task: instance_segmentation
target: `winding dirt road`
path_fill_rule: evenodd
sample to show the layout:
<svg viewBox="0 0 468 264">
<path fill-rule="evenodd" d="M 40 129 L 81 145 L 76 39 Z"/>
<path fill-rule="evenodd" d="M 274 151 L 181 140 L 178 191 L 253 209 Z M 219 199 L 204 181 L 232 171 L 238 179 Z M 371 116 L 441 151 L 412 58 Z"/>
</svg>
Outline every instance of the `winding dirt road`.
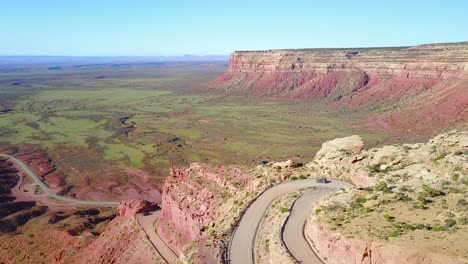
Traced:
<svg viewBox="0 0 468 264">
<path fill-rule="evenodd" d="M 57 200 L 82 205 L 108 206 L 112 207 L 117 206 L 120 202 L 106 201 L 96 201 L 84 200 L 76 199 L 58 195 L 46 185 L 40 179 L 25 163 L 18 159 L 6 154 L 0 154 L 0 156 L 4 157 L 9 159 L 19 166 L 21 170 L 29 176 L 43 191 L 46 195 Z"/>
<path fill-rule="evenodd" d="M 350 186 L 347 182 L 335 181 L 325 184 L 321 183 L 317 183 L 315 179 L 307 179 L 305 180 L 299 180 L 282 183 L 272 187 L 260 195 L 249 207 L 242 216 L 238 225 L 235 229 L 228 248 L 230 263 L 235 264 L 246 264 L 255 262 L 254 251 L 255 253 L 255 243 L 259 225 L 267 210 L 274 201 L 280 196 L 303 188 L 318 187 L 323 187 L 319 189 L 310 192 L 315 193 L 312 197 L 306 196 L 311 199 L 317 199 L 334 191 L 337 191 L 343 188 L 347 188 Z M 302 234 L 300 237 L 296 237 L 297 240 L 304 240 L 296 245 L 302 247 L 304 241 L 307 242 Z M 295 252 L 296 242 L 294 242 L 289 249 L 291 252 Z M 324 192 L 322 188 L 330 189 L 330 192 Z M 308 250 L 312 250 L 309 246 Z"/>
<path fill-rule="evenodd" d="M 160 211 L 155 211 L 150 214 L 146 215 L 142 214 L 137 214 L 136 217 L 137 221 L 140 226 L 144 231 L 150 240 L 156 250 L 163 259 L 168 263 L 175 263 L 178 259 L 177 255 L 160 237 L 155 230 L 154 223 L 160 215 Z"/>
<path fill-rule="evenodd" d="M 306 192 L 295 201 L 288 218 L 284 225 L 283 240 L 286 246 L 292 255 L 299 263 L 308 264 L 321 264 L 323 262 L 315 253 L 310 246 L 304 235 L 304 230 L 305 224 L 308 218 L 312 213 L 313 209 L 311 203 L 323 196 L 333 193 L 333 189 L 317 189 Z"/>
</svg>

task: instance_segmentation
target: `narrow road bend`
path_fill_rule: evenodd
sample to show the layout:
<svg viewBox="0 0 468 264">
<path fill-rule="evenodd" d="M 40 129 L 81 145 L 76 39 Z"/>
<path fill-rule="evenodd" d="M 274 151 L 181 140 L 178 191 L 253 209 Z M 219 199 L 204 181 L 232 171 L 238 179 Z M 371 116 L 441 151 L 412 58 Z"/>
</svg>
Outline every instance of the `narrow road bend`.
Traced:
<svg viewBox="0 0 468 264">
<path fill-rule="evenodd" d="M 258 197 L 243 214 L 240 221 L 234 231 L 228 246 L 228 252 L 230 263 L 235 264 L 248 264 L 255 263 L 254 256 L 256 239 L 259 226 L 263 217 L 273 201 L 277 199 L 280 196 L 303 188 L 316 187 L 328 188 L 332 191 L 336 191 L 350 186 L 348 183 L 340 181 L 335 181 L 325 184 L 321 183 L 317 183 L 315 179 L 306 179 L 304 180 L 298 180 L 282 183 L 274 186 L 267 190 Z M 317 199 L 328 193 L 323 192 L 322 195 L 318 195 L 312 199 Z"/>
<path fill-rule="evenodd" d="M 306 264 L 322 264 L 323 262 L 310 246 L 305 236 L 304 229 L 306 221 L 313 211 L 312 202 L 326 195 L 333 193 L 333 189 L 319 189 L 306 192 L 295 201 L 293 206 L 291 209 L 290 214 L 287 220 L 284 224 L 284 231 L 282 235 L 285 245 L 293 256 L 299 263 Z"/>
</svg>

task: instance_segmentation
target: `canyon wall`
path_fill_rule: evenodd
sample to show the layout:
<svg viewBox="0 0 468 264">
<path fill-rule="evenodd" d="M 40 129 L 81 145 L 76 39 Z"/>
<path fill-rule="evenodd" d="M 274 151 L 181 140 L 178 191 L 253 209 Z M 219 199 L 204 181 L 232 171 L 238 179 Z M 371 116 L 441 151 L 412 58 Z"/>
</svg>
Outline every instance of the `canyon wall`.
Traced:
<svg viewBox="0 0 468 264">
<path fill-rule="evenodd" d="M 344 105 L 354 108 L 373 110 L 379 108 L 386 111 L 383 116 L 374 115 L 368 119 L 378 126 L 398 128 L 418 127 L 423 130 L 427 123 L 450 123 L 468 120 L 468 92 L 468 42 L 460 43 L 434 44 L 402 48 L 321 49 L 246 51 L 234 52 L 231 56 L 228 71 L 212 83 L 214 87 L 222 89 L 230 93 L 240 93 L 261 96 L 271 96 L 276 98 L 292 100 L 308 100 L 315 99 L 335 105 Z M 405 120 L 399 120 L 402 115 L 408 116 Z"/>
<path fill-rule="evenodd" d="M 215 165 L 193 163 L 187 168 L 172 168 L 170 176 L 166 178 L 163 190 L 162 209 L 162 214 L 156 225 L 158 234 L 177 252 L 189 258 L 195 258 L 197 263 L 209 263 L 218 262 L 212 258 L 221 259 L 220 252 L 221 245 L 217 245 L 215 241 L 232 226 L 234 219 L 239 216 L 242 208 L 241 204 L 233 199 L 242 199 L 249 193 L 252 197 L 254 187 L 251 183 L 252 176 L 240 168 Z M 198 253 L 193 257 L 193 246 L 198 247 Z M 210 243 L 215 243 L 210 249 L 205 246 Z M 207 243 L 208 239 L 212 241 Z"/>
</svg>

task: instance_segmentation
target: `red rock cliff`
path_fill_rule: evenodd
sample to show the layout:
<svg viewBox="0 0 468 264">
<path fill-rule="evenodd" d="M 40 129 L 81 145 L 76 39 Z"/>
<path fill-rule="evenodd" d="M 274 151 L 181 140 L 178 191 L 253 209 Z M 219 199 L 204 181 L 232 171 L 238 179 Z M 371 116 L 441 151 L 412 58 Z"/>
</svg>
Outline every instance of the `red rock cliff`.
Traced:
<svg viewBox="0 0 468 264">
<path fill-rule="evenodd" d="M 378 107 L 390 108 L 401 114 L 388 114 L 381 120 L 392 125 L 392 120 L 397 119 L 404 113 L 409 118 L 396 126 L 401 127 L 413 127 L 423 118 L 422 127 L 428 122 L 439 123 L 468 120 L 468 52 L 468 42 L 461 43 L 433 44 L 404 48 L 335 49 L 276 50 L 260 51 L 244 51 L 234 52 L 231 56 L 229 68 L 223 75 L 212 83 L 215 87 L 222 88 L 229 92 L 272 96 L 291 99 L 317 99 L 334 104 L 339 104 L 366 109 Z"/>
<path fill-rule="evenodd" d="M 210 235 L 207 229 L 209 225 L 220 224 L 221 220 L 219 207 L 223 200 L 234 196 L 239 195 L 240 189 L 251 190 L 253 189 L 250 182 L 253 177 L 240 169 L 235 167 L 228 167 L 224 166 L 194 163 L 188 168 L 172 168 L 170 176 L 166 178 L 163 190 L 162 207 L 162 215 L 156 226 L 159 234 L 167 242 L 181 254 L 190 243 L 198 243 Z M 203 260 L 204 264 L 212 261 Z"/>
</svg>

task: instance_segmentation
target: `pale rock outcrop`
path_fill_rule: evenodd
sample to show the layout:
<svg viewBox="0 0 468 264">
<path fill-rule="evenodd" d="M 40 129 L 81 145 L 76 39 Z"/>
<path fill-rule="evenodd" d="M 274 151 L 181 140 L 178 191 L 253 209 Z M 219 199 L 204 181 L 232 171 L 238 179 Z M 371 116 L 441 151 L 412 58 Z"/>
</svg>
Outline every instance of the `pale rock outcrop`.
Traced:
<svg viewBox="0 0 468 264">
<path fill-rule="evenodd" d="M 323 143 L 321 149 L 317 153 L 315 157 L 319 159 L 324 157 L 330 159 L 335 157 L 340 156 L 340 152 L 344 152 L 359 153 L 363 148 L 363 142 L 360 136 L 356 135 L 351 136 L 343 138 L 339 138 L 332 140 Z"/>
<path fill-rule="evenodd" d="M 318 152 L 314 160 L 306 165 L 309 168 L 319 171 L 322 177 L 326 177 L 350 181 L 354 184 L 360 186 L 368 186 L 375 181 L 369 176 L 369 171 L 362 165 L 362 161 L 366 158 L 366 154 L 362 151 L 363 147 L 363 141 L 359 136 L 355 135 L 349 137 L 333 139 L 322 144 L 322 148 Z"/>
<path fill-rule="evenodd" d="M 357 263 L 369 264 L 374 263 L 430 263 L 434 264 L 457 263 L 468 263 L 464 253 L 447 254 L 447 242 L 434 243 L 434 238 L 444 238 L 458 233 L 462 237 L 467 231 L 462 219 L 468 215 L 457 207 L 452 207 L 456 202 L 466 200 L 466 187 L 468 171 L 467 151 L 468 147 L 468 131 L 454 131 L 434 137 L 426 143 L 394 145 L 357 152 L 340 150 L 339 147 L 330 148 L 325 144 L 320 153 L 314 161 L 308 164 L 309 167 L 323 174 L 328 174 L 331 178 L 346 179 L 359 186 L 366 186 L 371 188 L 355 188 L 321 200 L 317 208 L 326 211 L 312 214 L 306 223 L 305 235 L 314 246 L 318 254 L 325 262 L 334 264 Z M 391 232 L 393 223 L 404 223 L 411 226 L 425 221 L 429 208 L 419 209 L 415 206 L 421 200 L 419 196 L 429 190 L 441 190 L 441 197 L 438 201 L 435 195 L 429 198 L 434 214 L 426 224 L 436 225 L 444 222 L 448 219 L 457 219 L 459 225 L 456 231 L 439 236 L 437 232 L 429 229 L 402 231 L 388 240 L 382 239 L 382 236 Z M 364 200 L 362 205 L 365 211 L 346 219 L 347 215 L 352 215 L 357 205 L 357 196 Z M 407 247 L 418 234 L 424 237 L 412 249 Z M 377 222 L 384 221 L 384 214 L 393 215 L 397 220 L 385 220 L 384 224 Z M 365 215 L 375 220 L 372 223 L 359 219 Z M 375 187 L 377 182 L 385 184 L 386 191 Z M 391 210 L 407 208 L 399 215 Z M 347 137 L 337 140 L 346 145 Z M 345 218 L 338 223 L 333 220 L 343 216 Z M 404 235 L 411 240 L 398 240 Z M 370 230 L 365 235 L 359 232 L 364 230 Z M 438 202 L 445 205 L 437 207 Z M 335 208 L 341 208 L 338 214 Z"/>
</svg>

